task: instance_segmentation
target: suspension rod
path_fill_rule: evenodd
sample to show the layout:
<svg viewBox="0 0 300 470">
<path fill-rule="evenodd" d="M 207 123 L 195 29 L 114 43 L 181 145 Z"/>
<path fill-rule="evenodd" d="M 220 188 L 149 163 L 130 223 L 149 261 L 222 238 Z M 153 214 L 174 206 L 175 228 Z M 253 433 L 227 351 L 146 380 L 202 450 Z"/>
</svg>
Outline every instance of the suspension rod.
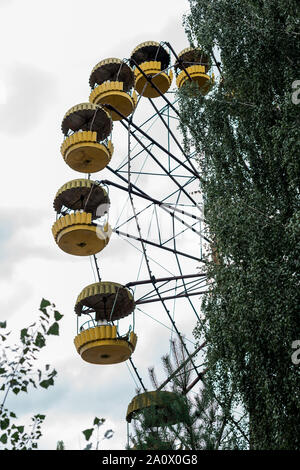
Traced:
<svg viewBox="0 0 300 470">
<path fill-rule="evenodd" d="M 162 390 L 183 367 L 189 362 L 190 362 L 190 359 L 194 356 L 206 345 L 206 341 L 205 341 L 197 348 L 196 349 L 173 373 L 158 387 L 157 390 L 158 391 Z"/>
<path fill-rule="evenodd" d="M 178 276 L 168 277 L 149 279 L 145 280 L 135 281 L 127 283 L 124 287 L 131 287 L 133 286 L 146 284 L 156 282 L 154 283 L 161 282 L 170 281 L 198 277 L 206 276 L 206 274 L 204 273 L 196 273 L 198 274 L 193 274 Z"/>
<path fill-rule="evenodd" d="M 156 298 L 151 299 L 147 300 L 137 300 L 135 303 L 139 305 L 142 304 L 155 302 L 168 300 L 181 298 L 204 294 L 208 293 L 210 291 L 200 291 L 196 292 L 193 292 L 189 293 L 179 294 L 171 296 Z"/>
<path fill-rule="evenodd" d="M 99 282 L 101 281 L 101 279 L 99 269 L 98 262 L 95 254 L 93 255 L 95 266 L 96 266 L 97 274 Z"/>
<path fill-rule="evenodd" d="M 180 288 L 180 292 L 184 292 L 187 293 L 193 291 L 195 291 L 196 287 L 196 286 L 203 287 L 203 283 L 207 282 L 206 276 L 204 276 L 197 279 L 190 280 L 187 284 L 186 284 L 182 278 L 181 280 L 183 281 L 183 285 L 177 285 L 174 287 L 169 287 L 168 289 L 161 291 L 161 295 L 171 292 L 178 292 L 179 295 L 179 290 Z M 155 293 L 155 289 L 152 289 L 152 290 L 143 295 L 138 299 L 140 300 L 147 299 L 151 299 L 153 296 L 154 291 Z M 166 281 L 161 283 L 160 288 L 164 287 L 171 281 Z M 154 279 L 154 284 L 155 282 L 155 277 Z"/>
<path fill-rule="evenodd" d="M 147 393 L 147 390 L 144 385 L 142 380 L 130 356 L 129 359 L 129 360 L 134 371 L 145 393 L 146 391 Z"/>
</svg>

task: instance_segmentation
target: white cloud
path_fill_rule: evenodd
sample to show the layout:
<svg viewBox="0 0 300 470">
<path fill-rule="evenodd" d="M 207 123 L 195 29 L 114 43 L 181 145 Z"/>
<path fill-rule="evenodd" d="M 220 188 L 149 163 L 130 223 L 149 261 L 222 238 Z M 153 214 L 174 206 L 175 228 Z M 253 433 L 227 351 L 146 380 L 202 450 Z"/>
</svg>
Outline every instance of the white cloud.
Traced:
<svg viewBox="0 0 300 470">
<path fill-rule="evenodd" d="M 14 0 L 0 0 L 0 7 L 4 6 L 8 6 L 12 4 Z"/>
<path fill-rule="evenodd" d="M 12 135 L 25 133 L 32 130 L 41 122 L 45 115 L 46 110 L 53 105 L 56 98 L 56 86 L 55 81 L 51 75 L 36 67 L 28 64 L 20 63 L 16 63 L 7 69 L 3 79 L 2 85 L 5 92 L 5 98 L 4 102 L 0 103 L 0 119 L 1 125 L 0 132 L 8 133 Z"/>
</svg>

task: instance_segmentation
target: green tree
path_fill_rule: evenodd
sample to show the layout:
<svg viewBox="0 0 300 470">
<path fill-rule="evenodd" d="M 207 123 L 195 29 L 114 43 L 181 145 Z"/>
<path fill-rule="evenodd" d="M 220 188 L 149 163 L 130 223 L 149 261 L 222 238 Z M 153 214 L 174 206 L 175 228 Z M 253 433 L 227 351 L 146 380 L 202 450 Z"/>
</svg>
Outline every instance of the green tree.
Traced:
<svg viewBox="0 0 300 470">
<path fill-rule="evenodd" d="M 195 371 L 181 343 L 171 341 L 171 355 L 165 355 L 162 359 L 162 363 L 167 379 L 160 385 L 157 380 L 154 368 L 149 369 L 150 378 L 156 391 L 170 391 L 173 395 L 160 397 L 161 402 L 159 407 L 154 405 L 143 408 L 134 417 L 133 432 L 130 436 L 130 447 L 137 450 L 145 449 L 168 450 L 195 450 L 242 449 L 247 447 L 247 437 L 243 431 L 245 424 L 243 419 L 232 419 L 232 395 L 221 403 L 215 396 L 211 386 L 204 383 L 204 373 L 200 378 L 200 386 L 192 387 L 193 382 L 199 382 L 199 375 L 195 380 Z"/>
<path fill-rule="evenodd" d="M 240 401 L 249 416 L 250 447 L 254 449 L 300 449 L 300 415 L 299 366 L 291 360 L 293 342 L 300 339 L 299 305 L 300 213 L 299 180 L 300 180 L 298 79 L 299 65 L 299 10 L 297 1 L 269 0 L 262 1 L 220 0 L 190 0 L 190 12 L 185 18 L 184 22 L 191 45 L 200 47 L 211 56 L 217 78 L 212 91 L 204 98 L 194 84 L 187 85 L 180 92 L 181 123 L 186 145 L 195 150 L 198 156 L 204 205 L 204 214 L 211 242 L 207 251 L 214 250 L 214 257 L 207 256 L 206 265 L 208 277 L 212 281 L 210 293 L 205 296 L 202 307 L 206 320 L 205 330 L 208 344 L 209 380 L 219 398 L 234 387 L 235 399 Z M 199 325 L 195 335 L 203 335 L 203 325 Z"/>
<path fill-rule="evenodd" d="M 7 330 L 6 322 L 0 322 L 0 394 L 1 398 L 0 411 L 0 448 L 12 450 L 21 450 L 36 449 L 38 445 L 37 441 L 42 436 L 41 427 L 46 415 L 40 414 L 35 415 L 31 418 L 32 424 L 27 427 L 17 421 L 17 417 L 14 411 L 8 409 L 6 406 L 7 399 L 10 393 L 17 395 L 23 392 L 27 393 L 31 387 L 37 388 L 40 387 L 46 389 L 50 386 L 54 385 L 54 379 L 57 374 L 56 370 L 48 364 L 45 365 L 44 369 L 40 369 L 35 366 L 38 354 L 46 345 L 47 337 L 51 335 L 59 335 L 59 322 L 63 316 L 55 309 L 55 305 L 50 303 L 48 300 L 42 299 L 39 309 L 40 313 L 37 321 L 32 324 L 27 328 L 23 328 L 20 332 L 20 342 L 15 345 L 9 344 L 8 340 L 11 332 Z"/>
</svg>

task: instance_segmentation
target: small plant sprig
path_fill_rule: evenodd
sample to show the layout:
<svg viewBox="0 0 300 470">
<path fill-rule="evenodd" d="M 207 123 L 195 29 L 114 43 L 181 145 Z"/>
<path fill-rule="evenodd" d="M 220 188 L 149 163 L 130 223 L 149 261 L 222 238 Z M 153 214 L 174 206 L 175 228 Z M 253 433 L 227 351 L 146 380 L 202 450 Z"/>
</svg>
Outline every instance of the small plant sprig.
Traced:
<svg viewBox="0 0 300 470">
<path fill-rule="evenodd" d="M 49 335 L 59 335 L 59 322 L 63 317 L 48 300 L 42 299 L 39 310 L 40 313 L 37 321 L 20 331 L 20 343 L 13 345 L 7 343 L 11 332 L 7 330 L 7 326 L 6 322 L 0 322 L 0 435 L 0 449 L 21 450 L 37 448 L 37 441 L 42 436 L 41 427 L 46 415 L 38 414 L 33 416 L 31 425 L 28 431 L 25 430 L 25 426 L 16 423 L 17 417 L 15 413 L 5 407 L 8 395 L 11 391 L 16 395 L 22 392 L 27 392 L 30 387 L 38 388 L 39 387 L 46 389 L 50 386 L 54 385 L 54 378 L 57 374 L 56 370 L 47 363 L 42 370 L 34 366 L 39 352 L 46 346 L 46 340 Z"/>
<path fill-rule="evenodd" d="M 102 440 L 109 439 L 113 437 L 114 431 L 110 429 L 105 432 L 103 437 L 100 439 L 100 427 L 104 424 L 105 420 L 106 419 L 95 417 L 93 423 L 93 427 L 82 431 L 84 435 L 87 442 L 88 442 L 84 450 L 93 450 L 93 442 L 89 442 L 92 437 L 92 436 L 96 431 L 96 436 L 94 446 L 94 450 L 98 450 L 99 448 L 100 440 Z"/>
</svg>

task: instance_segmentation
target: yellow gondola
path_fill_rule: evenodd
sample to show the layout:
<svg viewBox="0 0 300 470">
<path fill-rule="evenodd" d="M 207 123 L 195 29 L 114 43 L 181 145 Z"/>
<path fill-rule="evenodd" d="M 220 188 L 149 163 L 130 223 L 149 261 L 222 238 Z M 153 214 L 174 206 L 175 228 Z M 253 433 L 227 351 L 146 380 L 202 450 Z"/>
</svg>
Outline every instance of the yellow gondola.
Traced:
<svg viewBox="0 0 300 470">
<path fill-rule="evenodd" d="M 166 49 L 162 45 L 157 42 L 151 41 L 150 41 L 139 44 L 133 51 L 130 58 L 130 64 L 134 67 L 135 81 L 135 90 L 141 95 L 148 98 L 153 98 L 158 97 L 167 92 L 171 85 L 173 78 L 172 70 L 167 71 L 170 64 L 170 56 Z M 153 87 L 146 77 L 150 78 L 154 86 Z"/>
<path fill-rule="evenodd" d="M 202 95 L 206 95 L 210 89 L 212 84 L 214 80 L 213 76 L 211 77 L 207 74 L 210 69 L 210 64 L 209 60 L 208 55 L 204 53 L 201 49 L 193 48 L 186 48 L 178 55 L 178 59 L 179 59 L 175 65 L 176 79 L 177 88 L 181 88 L 185 84 L 191 80 L 199 85 L 200 90 Z"/>
<path fill-rule="evenodd" d="M 62 250 L 70 254 L 82 256 L 86 256 L 98 253 L 106 246 L 109 241 L 111 229 L 107 221 L 102 228 L 94 223 L 94 220 L 106 215 L 108 211 L 109 199 L 106 190 L 99 184 L 88 179 L 75 179 L 64 184 L 57 192 L 53 204 L 58 216 L 58 218 L 52 227 L 52 231 L 55 241 Z M 106 211 L 102 210 L 105 205 Z"/>
<path fill-rule="evenodd" d="M 102 60 L 93 69 L 90 76 L 89 82 L 92 89 L 89 99 L 91 103 L 104 105 L 109 105 L 116 109 L 116 111 L 106 108 L 110 114 L 113 121 L 119 120 L 132 114 L 136 106 L 137 98 L 135 91 L 131 92 L 134 86 L 134 81 L 135 79 L 133 71 L 130 66 L 120 59 L 114 58 L 110 58 Z"/>
<path fill-rule="evenodd" d="M 108 243 L 110 238 L 111 229 L 107 222 L 103 229 L 101 229 L 92 222 L 92 213 L 82 212 L 78 211 L 59 218 L 52 226 L 52 231 L 55 241 L 61 249 L 67 253 L 79 256 L 88 256 L 98 253 L 103 250 Z"/>
<path fill-rule="evenodd" d="M 137 340 L 136 333 L 132 332 L 128 335 L 118 338 L 116 326 L 110 325 L 101 325 L 81 331 L 75 338 L 74 341 L 75 346 L 82 359 L 93 364 L 114 364 L 123 362 L 130 358 L 135 349 Z"/>
<path fill-rule="evenodd" d="M 136 418 L 140 413 L 145 412 L 145 417 L 149 426 L 153 426 L 158 427 L 162 425 L 172 425 L 181 421 L 177 409 L 180 404 L 181 397 L 177 393 L 166 391 L 150 391 L 135 396 L 128 406 L 126 416 L 127 422 L 131 422 L 131 420 Z M 150 410 L 154 411 L 148 415 L 146 410 Z"/>
<path fill-rule="evenodd" d="M 113 153 L 113 146 L 111 141 L 107 139 L 112 130 L 112 120 L 110 114 L 100 106 L 92 103 L 81 103 L 71 108 L 65 115 L 62 122 L 62 131 L 65 136 L 65 139 L 61 146 L 61 153 L 66 163 L 74 170 L 84 173 L 92 173 L 102 170 L 109 162 Z M 72 131 L 72 135 L 67 135 Z"/>
</svg>

